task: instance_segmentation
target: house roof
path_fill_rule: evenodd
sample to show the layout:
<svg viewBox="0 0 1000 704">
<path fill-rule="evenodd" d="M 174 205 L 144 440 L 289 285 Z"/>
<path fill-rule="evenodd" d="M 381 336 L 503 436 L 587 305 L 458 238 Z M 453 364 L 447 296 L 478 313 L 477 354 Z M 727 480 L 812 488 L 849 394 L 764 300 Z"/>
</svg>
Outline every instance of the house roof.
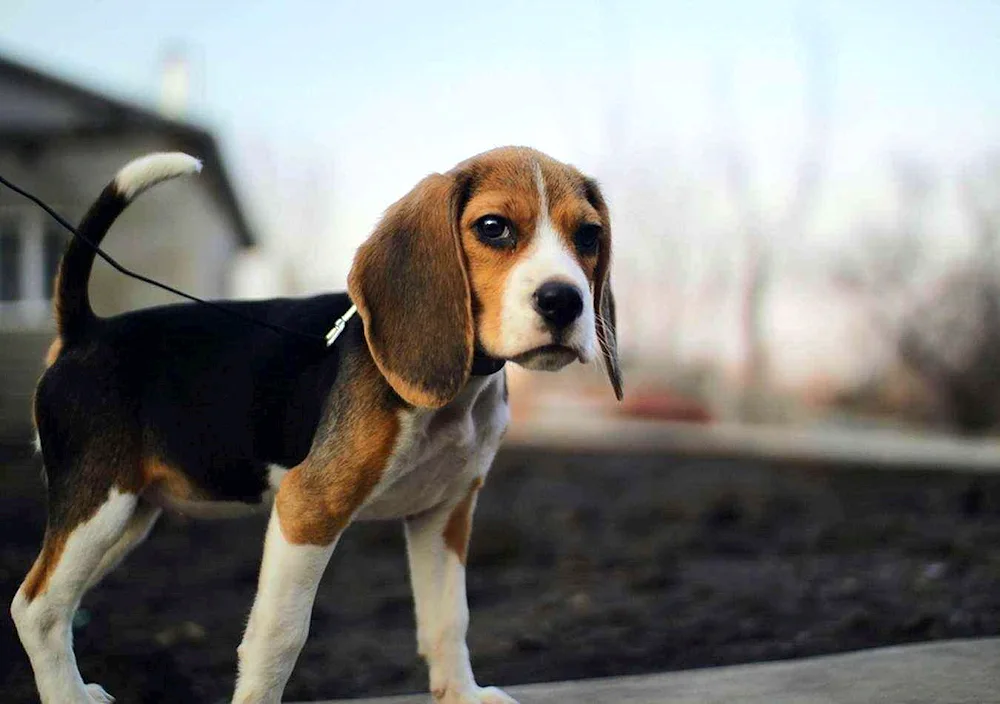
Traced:
<svg viewBox="0 0 1000 704">
<path fill-rule="evenodd" d="M 209 187 L 217 194 L 233 225 L 241 246 L 252 246 L 255 239 L 234 191 L 223 162 L 216 140 L 207 130 L 184 121 L 173 120 L 143 107 L 117 99 L 0 56 L 0 92 L 9 92 L 13 97 L 0 101 L 0 142 L 30 148 L 44 148 L 58 142 L 98 137 L 113 137 L 149 134 L 162 135 L 174 148 L 197 155 L 204 163 L 203 175 Z"/>
</svg>

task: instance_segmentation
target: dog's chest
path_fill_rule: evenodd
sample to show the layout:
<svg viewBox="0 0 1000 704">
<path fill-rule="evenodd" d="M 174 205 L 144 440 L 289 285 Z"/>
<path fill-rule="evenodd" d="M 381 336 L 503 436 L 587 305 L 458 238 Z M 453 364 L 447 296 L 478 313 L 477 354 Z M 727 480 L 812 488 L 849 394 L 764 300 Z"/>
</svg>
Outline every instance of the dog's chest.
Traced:
<svg viewBox="0 0 1000 704">
<path fill-rule="evenodd" d="M 363 519 L 381 519 L 398 518 L 419 513 L 437 505 L 450 496 L 464 495 L 473 480 L 487 471 L 509 422 L 509 410 L 505 399 L 503 374 L 471 380 L 456 399 L 440 410 L 407 412 L 401 419 L 402 433 L 395 452 L 370 500 L 358 516 Z"/>
</svg>

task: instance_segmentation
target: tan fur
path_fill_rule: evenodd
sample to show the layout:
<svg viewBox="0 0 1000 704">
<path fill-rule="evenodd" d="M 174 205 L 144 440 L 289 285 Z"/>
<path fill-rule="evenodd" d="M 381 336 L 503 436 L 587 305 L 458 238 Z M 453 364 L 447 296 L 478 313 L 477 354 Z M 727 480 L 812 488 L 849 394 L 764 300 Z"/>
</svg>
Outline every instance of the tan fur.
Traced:
<svg viewBox="0 0 1000 704">
<path fill-rule="evenodd" d="M 447 548 L 456 554 L 462 564 L 466 565 L 468 547 L 471 530 L 473 509 L 477 495 L 483 484 L 483 478 L 477 477 L 472 483 L 466 495 L 454 508 L 449 516 L 443 532 L 443 538 Z"/>
<path fill-rule="evenodd" d="M 45 537 L 41 551 L 31 568 L 22 585 L 22 590 L 27 602 L 31 602 L 46 590 L 47 585 L 52 574 L 55 570 L 65 547 L 69 532 L 61 531 L 46 531 Z"/>
<path fill-rule="evenodd" d="M 473 297 L 479 343 L 487 351 L 500 348 L 502 301 L 509 272 L 518 263 L 518 256 L 530 247 L 539 216 L 540 200 L 535 174 L 535 164 L 541 169 L 545 186 L 549 219 L 566 242 L 568 251 L 577 253 L 572 237 L 581 223 L 601 220 L 599 213 L 585 198 L 585 177 L 573 167 L 560 163 L 537 151 L 523 148 L 503 148 L 475 157 L 455 168 L 468 170 L 476 174 L 474 191 L 461 215 L 461 235 Z M 500 215 L 510 220 L 516 230 L 517 244 L 514 252 L 498 250 L 482 243 L 472 228 L 477 219 L 489 214 Z M 597 258 L 575 255 L 592 285 L 597 271 Z"/>
<path fill-rule="evenodd" d="M 546 189 L 550 221 L 580 264 L 591 284 L 595 283 L 596 270 L 601 251 L 610 256 L 610 224 L 586 198 L 586 177 L 575 168 L 545 158 L 539 161 Z M 575 233 L 582 224 L 600 222 L 606 234 L 600 244 L 598 256 L 582 256 L 577 250 L 574 239 Z"/>
<path fill-rule="evenodd" d="M 334 404 L 335 417 L 325 422 L 318 432 L 313 450 L 303 463 L 293 469 L 284 477 L 276 497 L 276 507 L 283 536 L 292 544 L 328 545 L 339 535 L 377 484 L 391 458 L 400 429 L 397 406 L 391 402 L 386 384 L 368 356 L 353 365 L 345 365 L 345 378 L 350 379 Z"/>
<path fill-rule="evenodd" d="M 94 481 L 81 484 L 80 490 L 76 491 L 71 508 L 57 525 L 51 523 L 47 526 L 41 551 L 24 581 L 23 590 L 28 603 L 44 592 L 51 575 L 55 570 L 63 553 L 68 538 L 79 525 L 91 519 L 105 501 L 107 488 L 115 486 L 125 493 L 138 493 L 142 488 L 134 476 L 134 467 L 127 462 L 116 463 L 107 459 L 116 456 L 116 446 L 123 445 L 113 435 L 106 438 L 95 438 L 87 457 L 81 458 L 78 471 L 86 475 L 94 477 Z M 108 477 L 115 469 L 119 470 L 117 476 Z M 52 346 L 61 341 L 57 337 Z"/>
<path fill-rule="evenodd" d="M 461 237 L 475 304 L 477 330 L 480 343 L 486 350 L 496 347 L 495 341 L 499 340 L 503 297 L 509 272 L 518 261 L 517 254 L 524 251 L 530 243 L 539 212 L 538 191 L 534 179 L 530 153 L 505 152 L 503 154 L 486 156 L 470 161 L 477 175 L 475 189 L 461 216 Z M 514 252 L 495 249 L 481 242 L 473 229 L 474 222 L 489 214 L 501 215 L 509 219 L 517 232 L 518 242 Z"/>
<path fill-rule="evenodd" d="M 619 361 L 617 343 L 615 303 L 610 280 L 610 268 L 612 255 L 610 214 L 605 201 L 596 183 L 592 181 L 586 181 L 587 196 L 599 214 L 605 234 L 599 251 L 594 278 L 594 306 L 598 338 L 605 364 L 606 371 L 617 399 L 621 401 L 623 397 L 623 380 Z"/>
<path fill-rule="evenodd" d="M 57 336 L 50 345 L 45 356 L 45 367 L 47 368 L 52 366 L 58 357 L 63 347 L 63 342 L 61 337 Z"/>
<path fill-rule="evenodd" d="M 550 188 L 549 199 L 549 213 L 552 224 L 565 242 L 567 247 L 579 262 L 589 281 L 593 286 L 599 255 L 582 256 L 577 250 L 574 240 L 574 235 L 581 224 L 602 222 L 599 213 L 575 191 L 567 192 L 559 190 L 554 193 Z"/>
<path fill-rule="evenodd" d="M 53 317 L 56 322 L 61 321 L 60 306 L 60 298 L 59 293 L 61 286 L 61 272 L 62 268 L 60 264 L 57 270 L 53 280 L 52 297 Z"/>
<path fill-rule="evenodd" d="M 184 500 L 195 500 L 203 497 L 184 473 L 155 457 L 145 459 L 142 465 L 142 471 L 138 491 L 144 490 L 148 488 L 153 489 L 169 497 Z"/>
<path fill-rule="evenodd" d="M 88 457 L 81 459 L 79 472 L 94 477 L 95 481 L 83 484 L 75 494 L 71 508 L 57 525 L 49 524 L 46 529 L 41 550 L 23 583 L 23 590 L 28 603 L 44 592 L 51 575 L 55 570 L 63 553 L 68 538 L 79 525 L 91 519 L 105 502 L 107 488 L 115 486 L 125 493 L 138 493 L 139 489 L 128 468 L 128 463 L 123 463 L 116 478 L 108 477 L 108 468 L 117 465 L 101 458 L 114 456 L 116 440 L 112 435 L 100 442 L 95 440 Z"/>
<path fill-rule="evenodd" d="M 596 295 L 603 297 L 610 258 L 610 224 L 602 201 L 589 202 L 590 182 L 576 169 L 529 148 L 502 148 L 473 157 L 445 174 L 430 175 L 387 211 L 372 237 L 358 250 L 348 281 L 348 290 L 365 324 L 366 338 L 379 369 L 397 393 L 412 405 L 437 408 L 451 400 L 467 379 L 475 333 L 483 350 L 500 349 L 502 301 L 510 271 L 530 245 L 539 216 L 540 201 L 535 166 L 542 171 L 550 220 L 579 261 Z M 518 238 L 514 251 L 498 250 L 481 242 L 472 228 L 476 221 L 486 214 L 498 214 L 510 220 Z M 580 257 L 572 239 L 581 223 L 600 221 L 606 234 L 598 256 Z M 600 300 L 595 300 L 595 311 L 607 310 Z"/>
<path fill-rule="evenodd" d="M 611 232 L 607 207 L 596 185 L 575 169 L 533 150 L 519 147 L 494 150 L 465 161 L 447 173 L 430 175 L 390 208 L 355 257 L 347 287 L 364 327 L 364 340 L 357 323 L 344 332 L 349 343 L 338 346 L 337 374 L 305 460 L 285 474 L 277 493 L 257 599 L 240 652 L 238 695 L 277 701 L 301 647 L 316 585 L 342 531 L 354 518 L 424 516 L 425 533 L 411 532 L 411 568 L 424 637 L 442 641 L 430 657 L 433 691 L 461 702 L 514 702 L 497 689 L 479 687 L 472 674 L 465 642 L 467 608 L 462 583 L 476 499 L 507 423 L 506 388 L 499 390 L 496 377 L 469 383 L 476 343 L 487 353 L 523 362 L 524 346 L 540 344 L 531 335 L 550 335 L 532 305 L 539 281 L 552 276 L 569 277 L 582 295 L 589 283 L 594 299 L 581 318 L 589 325 L 595 311 L 597 336 L 616 397 L 622 395 L 610 282 Z M 15 620 L 33 663 L 46 662 L 47 701 L 84 700 L 70 643 L 51 643 L 43 637 L 49 609 L 67 624 L 80 594 L 116 564 L 147 533 L 160 510 L 155 494 L 185 500 L 211 499 L 179 468 L 154 455 L 129 404 L 118 414 L 101 414 L 58 477 L 74 480 L 66 502 L 51 516 L 41 552 L 24 582 Z M 506 217 L 516 231 L 516 243 L 509 249 L 494 248 L 478 239 L 473 224 L 487 213 Z M 581 223 L 600 221 L 603 232 L 597 256 L 580 256 L 574 239 Z M 54 377 L 76 361 L 77 350 L 57 336 L 44 358 Z M 579 270 L 549 235 L 532 251 L 535 229 L 546 219 L 580 266 Z M 589 360 L 595 352 L 593 330 L 580 325 L 572 333 L 587 332 L 586 340 L 573 342 L 581 359 Z M 77 547 L 89 541 L 115 543 L 102 558 Z M 62 429 L 57 419 L 40 427 L 51 437 Z M 437 417 L 412 407 L 439 409 Z M 22 606 L 43 595 L 31 610 Z"/>
<path fill-rule="evenodd" d="M 445 405 L 465 385 L 471 367 L 474 335 L 469 284 L 457 236 L 456 212 L 459 182 L 456 174 L 425 177 L 412 191 L 390 207 L 371 237 L 359 248 L 348 281 L 348 290 L 364 322 L 366 339 L 377 366 L 394 390 L 411 405 L 435 408 Z"/>
</svg>

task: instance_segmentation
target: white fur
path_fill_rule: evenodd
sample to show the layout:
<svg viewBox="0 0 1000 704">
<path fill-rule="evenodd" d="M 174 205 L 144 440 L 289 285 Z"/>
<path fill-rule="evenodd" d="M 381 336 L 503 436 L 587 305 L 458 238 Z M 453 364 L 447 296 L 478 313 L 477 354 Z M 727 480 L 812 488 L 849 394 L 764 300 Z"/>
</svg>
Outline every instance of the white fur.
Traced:
<svg viewBox="0 0 1000 704">
<path fill-rule="evenodd" d="M 278 489 L 282 480 L 289 470 L 287 468 L 273 464 L 268 466 L 268 481 L 271 492 L 276 492 Z"/>
<path fill-rule="evenodd" d="M 382 478 L 358 514 L 359 519 L 386 520 L 417 514 L 439 505 L 456 492 L 463 492 L 482 469 L 480 455 L 491 448 L 494 453 L 509 421 L 509 409 L 502 399 L 504 379 L 502 373 L 486 377 L 472 378 L 458 395 L 444 409 L 411 411 L 402 414 L 400 439 Z"/>
<path fill-rule="evenodd" d="M 103 555 L 85 587 L 85 591 L 95 586 L 110 572 L 117 567 L 126 556 L 140 543 L 146 539 L 162 512 L 161 508 L 141 500 L 136 506 L 122 533 L 116 541 Z"/>
<path fill-rule="evenodd" d="M 503 294 L 500 333 L 502 349 L 491 351 L 500 356 L 510 358 L 553 342 L 552 334 L 533 306 L 533 295 L 541 284 L 554 280 L 572 284 L 579 289 L 584 305 L 581 315 L 564 333 L 563 344 L 573 348 L 584 362 L 589 362 L 596 353 L 596 336 L 593 303 L 588 280 L 581 266 L 551 222 L 543 175 L 540 168 L 536 164 L 535 175 L 540 201 L 539 216 L 531 243 L 518 263 L 512 268 Z M 547 370 L 563 366 L 566 362 L 559 363 L 540 357 L 525 366 Z"/>
<path fill-rule="evenodd" d="M 465 497 L 474 479 L 486 475 L 509 421 L 509 410 L 503 399 L 504 374 L 474 379 L 443 409 L 406 411 L 401 414 L 401 433 L 380 481 L 357 514 L 357 518 L 410 518 L 406 528 L 420 652 L 427 658 L 434 697 L 445 704 L 517 704 L 500 690 L 476 685 L 465 640 L 469 617 L 465 585 L 465 567 L 444 542 L 443 530 L 455 505 Z M 113 490 L 97 515 L 74 530 L 46 591 L 29 604 L 20 591 L 12 604 L 12 614 L 35 671 L 43 703 L 92 704 L 111 700 L 97 685 L 84 685 L 73 657 L 70 624 L 82 593 L 116 564 L 150 530 L 160 508 Z M 278 703 L 308 633 L 310 616 L 318 584 L 340 536 L 324 546 L 296 545 L 285 539 L 275 507 L 268 526 L 257 594 L 239 652 L 239 674 L 233 701 L 241 704 Z M 504 294 L 501 333 L 505 348 L 494 352 L 508 358 L 554 342 L 533 306 L 533 293 L 545 281 L 560 280 L 577 285 L 584 301 L 583 313 L 562 338 L 586 362 L 594 356 L 596 345 L 593 304 L 586 275 L 550 220 L 544 180 L 537 164 L 535 172 L 541 208 L 533 239 L 524 257 L 513 269 Z M 200 162 L 184 154 L 156 154 L 131 162 L 115 177 L 115 187 L 128 200 L 160 181 L 200 170 Z M 271 488 L 276 490 L 286 470 L 272 466 L 268 471 Z"/>
<path fill-rule="evenodd" d="M 438 700 L 446 704 L 517 704 L 499 689 L 478 687 L 472 674 L 465 638 L 468 621 L 464 566 L 444 544 L 442 530 L 454 505 L 464 497 L 473 481 L 487 473 L 509 422 L 509 410 L 503 399 L 505 381 L 503 373 L 471 380 L 457 397 L 443 409 L 408 411 L 401 419 L 402 432 L 380 482 L 359 512 L 361 518 L 400 518 L 422 513 L 422 520 L 409 522 L 407 534 L 418 626 L 418 645 L 430 664 L 431 686 L 443 696 Z M 70 624 L 82 593 L 116 565 L 133 546 L 144 538 L 160 513 L 160 507 L 114 490 L 96 515 L 73 532 L 46 591 L 29 604 L 20 592 L 15 599 L 11 612 L 34 668 L 43 703 L 93 704 L 112 701 L 98 685 L 84 685 L 73 657 Z M 307 636 L 312 607 L 319 582 L 337 541 L 325 546 L 292 545 L 281 532 L 276 508 L 268 526 L 257 594 L 239 653 L 240 665 L 234 703 L 278 702 Z M 286 471 L 281 466 L 269 467 L 269 484 L 276 489 Z"/>
<path fill-rule="evenodd" d="M 234 704 L 279 704 L 281 695 L 308 634 L 311 611 L 320 579 L 336 545 L 337 539 L 327 546 L 297 545 L 289 543 L 281 531 L 277 508 L 272 511 L 268 526 L 257 592 L 244 638 L 238 649 L 239 659 L 239 676 L 233 699 Z"/>
<path fill-rule="evenodd" d="M 114 182 L 116 190 L 123 196 L 130 201 L 147 189 L 156 184 L 182 175 L 200 172 L 202 167 L 201 161 L 184 153 L 175 152 L 171 153 L 154 153 L 136 159 L 130 162 L 117 173 Z"/>
<path fill-rule="evenodd" d="M 29 602 L 21 588 L 16 595 L 11 607 L 11 614 L 34 671 L 42 704 L 89 704 L 111 702 L 112 698 L 98 685 L 85 685 L 78 670 L 72 647 L 72 620 L 84 591 L 98 580 L 137 542 L 147 534 L 155 516 L 145 512 L 138 522 L 135 517 L 138 500 L 135 495 L 122 493 L 113 487 L 107 500 L 93 516 L 72 531 L 44 590 Z"/>
<path fill-rule="evenodd" d="M 483 444 L 469 462 L 470 471 L 465 476 L 467 482 L 457 487 L 447 502 L 406 521 L 407 547 L 417 626 L 418 652 L 427 660 L 432 696 L 440 704 L 516 704 L 515 700 L 494 687 L 478 687 L 472 671 L 466 639 L 469 617 L 466 593 L 465 566 L 455 553 L 444 543 L 444 531 L 455 505 L 464 499 L 476 476 L 484 476 L 488 470 L 500 441 L 499 435 L 494 441 Z"/>
<path fill-rule="evenodd" d="M 509 422 L 509 408 L 502 398 L 505 381 L 502 373 L 488 377 L 474 378 L 444 410 L 416 412 L 409 426 L 410 443 L 396 455 L 390 466 L 399 466 L 387 486 L 380 488 L 360 515 L 364 517 L 419 516 L 406 521 L 407 545 L 416 616 L 418 650 L 428 663 L 431 690 L 437 703 L 446 704 L 517 704 L 499 689 L 478 687 L 473 675 L 466 640 L 469 618 L 465 582 L 465 566 L 444 543 L 444 529 L 455 505 L 465 498 L 475 479 L 486 476 Z"/>
<path fill-rule="evenodd" d="M 418 514 L 435 517 L 421 525 L 407 526 L 419 629 L 418 642 L 431 667 L 433 687 L 445 686 L 447 704 L 512 704 L 513 700 L 494 688 L 479 688 L 473 679 L 465 637 L 468 619 L 464 581 L 464 567 L 444 545 L 442 531 L 452 507 L 465 496 L 473 480 L 486 474 L 498 448 L 510 416 L 503 399 L 504 375 L 499 374 L 471 380 L 456 399 L 442 409 L 409 411 L 401 415 L 401 431 L 393 453 L 377 486 L 357 514 L 359 518 L 386 519 Z M 320 579 L 338 540 L 326 546 L 295 545 L 288 542 L 282 533 L 275 508 L 269 524 L 257 595 L 239 653 L 239 677 L 233 703 L 257 704 L 278 702 L 307 636 L 310 614 Z"/>
</svg>

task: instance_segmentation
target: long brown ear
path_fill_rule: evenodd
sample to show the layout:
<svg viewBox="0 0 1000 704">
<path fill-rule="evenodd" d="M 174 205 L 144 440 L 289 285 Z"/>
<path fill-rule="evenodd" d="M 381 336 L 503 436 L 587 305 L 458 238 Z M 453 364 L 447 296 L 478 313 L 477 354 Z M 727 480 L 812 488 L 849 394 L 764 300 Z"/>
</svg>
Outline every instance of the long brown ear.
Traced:
<svg viewBox="0 0 1000 704">
<path fill-rule="evenodd" d="M 587 199 L 600 215 L 605 236 L 601 243 L 595 274 L 595 280 L 593 289 L 597 336 L 604 360 L 606 370 L 617 400 L 623 400 L 623 380 L 619 358 L 616 328 L 616 308 L 610 280 L 611 246 L 611 228 L 609 211 L 596 181 L 589 179 L 585 179 L 585 194 Z"/>
<path fill-rule="evenodd" d="M 474 337 L 470 289 L 458 229 L 461 189 L 459 176 L 434 174 L 421 181 L 412 191 L 390 207 L 369 239 L 358 249 L 348 280 L 348 291 L 363 320 L 366 339 L 377 366 L 392 388 L 410 405 L 438 408 L 453 399 L 468 380 L 472 361 Z"/>
</svg>

